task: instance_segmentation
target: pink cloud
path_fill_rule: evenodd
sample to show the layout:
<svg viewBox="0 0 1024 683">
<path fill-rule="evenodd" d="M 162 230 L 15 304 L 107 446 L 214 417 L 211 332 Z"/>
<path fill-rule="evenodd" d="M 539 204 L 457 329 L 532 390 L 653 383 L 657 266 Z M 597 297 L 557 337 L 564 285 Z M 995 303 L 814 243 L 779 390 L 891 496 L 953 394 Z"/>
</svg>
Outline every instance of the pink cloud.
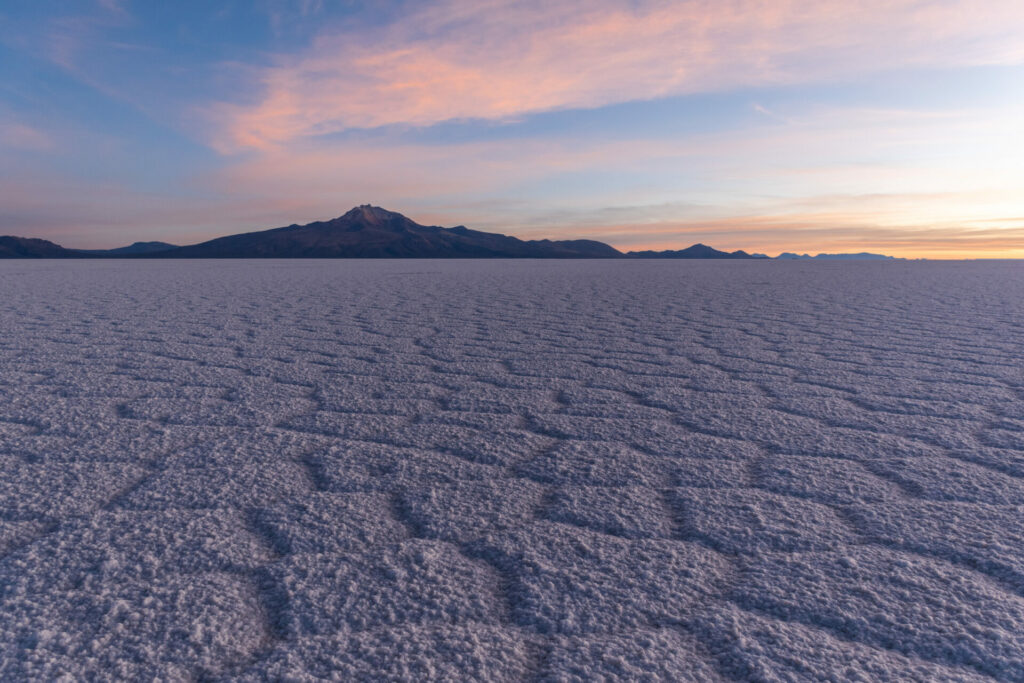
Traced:
<svg viewBox="0 0 1024 683">
<path fill-rule="evenodd" d="M 37 128 L 16 122 L 0 123 L 0 148 L 5 148 L 32 151 L 43 151 L 53 149 L 54 141 L 49 134 Z"/>
<path fill-rule="evenodd" d="M 981 8 L 971 0 L 922 3 L 918 0 L 884 0 L 803 2 L 796 0 L 765 0 L 657 2 L 531 2 L 450 0 L 415 11 L 382 28 L 322 34 L 303 54 L 279 57 L 276 64 L 256 73 L 264 95 L 253 105 L 219 104 L 210 112 L 218 124 L 213 145 L 226 152 L 284 144 L 299 138 L 359 128 L 397 124 L 426 125 L 453 119 L 509 119 L 532 113 L 559 109 L 597 107 L 614 103 L 738 87 L 798 83 L 901 67 L 1017 63 L 1024 61 L 1024 10 L 1016 0 L 991 0 Z"/>
</svg>

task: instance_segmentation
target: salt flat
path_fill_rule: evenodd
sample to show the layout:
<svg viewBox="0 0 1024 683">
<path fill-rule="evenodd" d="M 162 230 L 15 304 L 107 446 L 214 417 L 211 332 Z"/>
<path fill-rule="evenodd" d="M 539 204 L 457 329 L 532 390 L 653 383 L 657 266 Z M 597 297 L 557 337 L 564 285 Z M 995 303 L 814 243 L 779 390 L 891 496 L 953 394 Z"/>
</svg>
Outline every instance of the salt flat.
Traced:
<svg viewBox="0 0 1024 683">
<path fill-rule="evenodd" d="M 1014 263 L 897 263 L 517 261 L 16 262 L 0 267 L 0 678 L 334 679 L 650 680 L 1024 680 L 1024 266 Z"/>
</svg>

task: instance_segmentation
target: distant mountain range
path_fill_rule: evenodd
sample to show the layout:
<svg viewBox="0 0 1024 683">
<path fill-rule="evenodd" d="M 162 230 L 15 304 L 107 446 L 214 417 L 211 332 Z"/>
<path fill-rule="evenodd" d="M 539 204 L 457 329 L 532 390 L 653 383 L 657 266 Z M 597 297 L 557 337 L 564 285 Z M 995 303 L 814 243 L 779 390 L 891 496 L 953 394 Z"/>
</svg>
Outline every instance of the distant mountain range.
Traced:
<svg viewBox="0 0 1024 683">
<path fill-rule="evenodd" d="M 784 252 L 775 258 L 783 260 L 906 260 L 901 258 L 865 252 L 853 253 L 842 253 L 832 254 L 820 253 L 813 257 L 808 254 L 797 254 L 789 252 Z"/>
<path fill-rule="evenodd" d="M 46 240 L 18 237 L 0 237 L 0 258 L 466 258 L 709 259 L 767 259 L 763 254 L 751 255 L 744 251 L 724 252 L 699 243 L 682 250 L 622 252 L 602 242 L 591 240 L 524 240 L 500 234 L 472 230 L 463 226 L 449 228 L 419 225 L 401 214 L 363 204 L 332 220 L 227 236 L 188 246 L 178 246 L 162 242 L 137 242 L 127 247 L 105 250 L 78 250 L 65 248 Z M 889 258 L 875 255 L 821 255 L 813 258 Z M 778 258 L 812 258 L 806 255 L 783 254 Z"/>
<path fill-rule="evenodd" d="M 177 245 L 156 241 L 148 242 L 136 242 L 128 246 L 106 250 L 76 250 L 82 253 L 90 255 L 94 257 L 111 257 L 153 254 L 178 248 Z"/>
<path fill-rule="evenodd" d="M 699 243 L 682 250 L 649 251 L 629 252 L 625 255 L 635 258 L 667 258 L 690 259 L 745 259 L 768 258 L 760 255 L 753 255 L 741 250 L 730 252 L 721 251 Z"/>
<path fill-rule="evenodd" d="M 46 240 L 30 238 L 7 236 L 0 236 L 0 258 L 64 258 L 77 256 L 76 252 L 66 249 Z"/>
</svg>

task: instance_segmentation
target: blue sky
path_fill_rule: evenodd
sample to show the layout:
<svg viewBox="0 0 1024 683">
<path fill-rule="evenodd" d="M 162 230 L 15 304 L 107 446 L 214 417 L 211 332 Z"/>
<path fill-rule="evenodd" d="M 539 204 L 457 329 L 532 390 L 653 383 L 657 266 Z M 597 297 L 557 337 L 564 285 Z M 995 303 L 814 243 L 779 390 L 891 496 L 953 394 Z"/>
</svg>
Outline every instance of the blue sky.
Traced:
<svg viewBox="0 0 1024 683">
<path fill-rule="evenodd" d="M 548 2 L 199 2 L 159 3 L 110 1 L 5 3 L 0 12 L 0 233 L 44 237 L 72 247 L 110 247 L 138 239 L 188 243 L 223 234 L 333 217 L 362 202 L 382 205 L 425 223 L 468 226 L 526 237 L 593 237 L 623 248 L 678 248 L 700 241 L 721 248 L 767 252 L 873 250 L 902 256 L 1024 256 L 1024 5 L 1000 0 L 861 2 Z"/>
</svg>

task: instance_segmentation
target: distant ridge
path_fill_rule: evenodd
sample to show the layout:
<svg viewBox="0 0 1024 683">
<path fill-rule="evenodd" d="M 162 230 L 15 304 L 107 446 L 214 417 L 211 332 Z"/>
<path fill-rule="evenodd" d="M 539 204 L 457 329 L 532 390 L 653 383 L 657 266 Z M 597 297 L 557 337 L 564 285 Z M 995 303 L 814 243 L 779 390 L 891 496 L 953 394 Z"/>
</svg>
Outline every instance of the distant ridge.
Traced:
<svg viewBox="0 0 1024 683">
<path fill-rule="evenodd" d="M 68 249 L 49 241 L 41 239 L 9 236 L 0 236 L 0 258 L 99 258 L 128 257 L 154 254 L 178 248 L 174 245 L 161 242 L 137 242 L 128 246 L 106 250 L 84 250 Z"/>
<path fill-rule="evenodd" d="M 40 239 L 9 236 L 0 236 L 0 258 L 69 258 L 82 257 L 79 253 L 64 248 L 52 242 Z"/>
<path fill-rule="evenodd" d="M 188 246 L 177 246 L 162 242 L 137 242 L 125 247 L 102 250 L 68 249 L 47 240 L 9 236 L 0 237 L 0 259 L 11 258 L 477 258 L 698 259 L 761 260 L 769 257 L 740 250 L 731 252 L 721 251 L 700 243 L 678 250 L 621 252 L 609 245 L 595 240 L 523 240 L 511 236 L 474 230 L 461 226 L 450 228 L 420 225 L 401 214 L 365 203 L 334 219 L 227 236 Z M 782 260 L 800 259 L 841 260 L 898 260 L 891 257 L 872 253 L 802 255 L 786 252 L 775 258 Z"/>
<path fill-rule="evenodd" d="M 706 245 L 699 243 L 685 249 L 676 250 L 627 252 L 627 257 L 648 259 L 652 258 L 669 259 L 756 259 L 765 257 L 752 255 L 742 250 L 731 252 L 720 251 Z"/>
<path fill-rule="evenodd" d="M 148 254 L 153 254 L 178 248 L 177 245 L 156 241 L 148 242 L 136 242 L 128 246 L 106 250 L 74 250 L 81 253 L 86 254 L 92 257 L 101 256 L 126 256 Z"/>
<path fill-rule="evenodd" d="M 901 258 L 866 252 L 854 253 L 838 253 L 834 254 L 820 253 L 813 257 L 808 254 L 798 254 L 790 252 L 785 252 L 776 257 L 778 260 L 906 260 Z"/>
</svg>

